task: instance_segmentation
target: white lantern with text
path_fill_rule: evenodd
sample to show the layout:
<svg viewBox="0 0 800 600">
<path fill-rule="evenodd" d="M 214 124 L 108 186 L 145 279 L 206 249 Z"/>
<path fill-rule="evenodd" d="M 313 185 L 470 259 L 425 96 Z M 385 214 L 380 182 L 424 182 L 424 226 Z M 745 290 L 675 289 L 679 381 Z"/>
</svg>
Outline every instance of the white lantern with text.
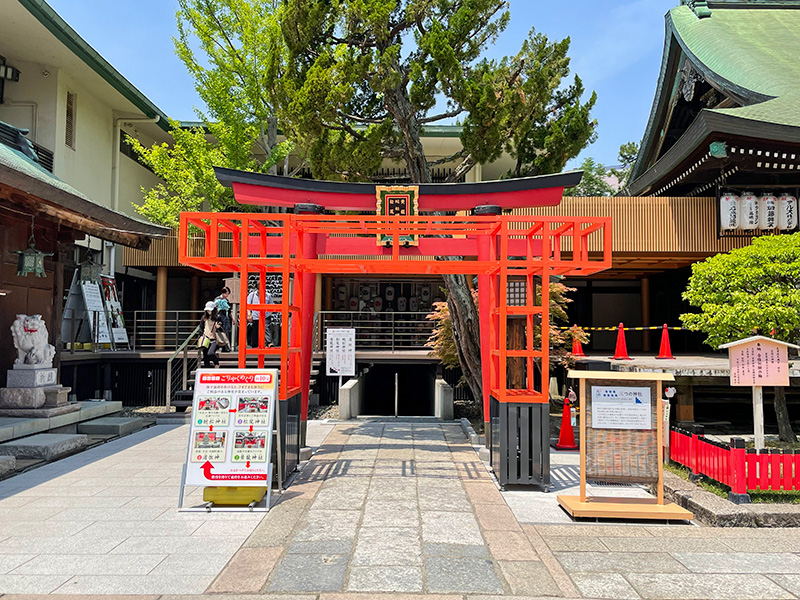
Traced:
<svg viewBox="0 0 800 600">
<path fill-rule="evenodd" d="M 732 194 L 726 194 L 720 197 L 720 208 L 721 230 L 734 230 L 738 228 L 739 224 L 739 197 Z"/>
<path fill-rule="evenodd" d="M 759 198 L 750 192 L 747 192 L 740 197 L 740 217 L 739 228 L 743 230 L 756 230 L 759 226 Z"/>
<path fill-rule="evenodd" d="M 788 194 L 782 194 L 778 201 L 777 219 L 778 223 L 778 228 L 781 230 L 791 230 L 796 228 L 798 223 L 797 210 L 797 200 L 795 197 Z"/>
<path fill-rule="evenodd" d="M 777 226 L 777 197 L 769 193 L 762 195 L 759 201 L 759 225 L 760 229 L 775 229 Z"/>
</svg>

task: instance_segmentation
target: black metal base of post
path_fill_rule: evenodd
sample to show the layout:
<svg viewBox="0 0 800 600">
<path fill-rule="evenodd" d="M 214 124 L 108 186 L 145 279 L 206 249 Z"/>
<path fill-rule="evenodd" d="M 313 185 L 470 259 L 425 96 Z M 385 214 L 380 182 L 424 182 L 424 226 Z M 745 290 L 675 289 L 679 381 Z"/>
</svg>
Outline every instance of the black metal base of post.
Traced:
<svg viewBox="0 0 800 600">
<path fill-rule="evenodd" d="M 550 483 L 549 405 L 545 403 L 500 403 L 496 398 L 490 397 L 491 420 L 488 434 L 491 464 L 501 486 L 512 485 L 532 485 L 546 488 Z"/>
</svg>

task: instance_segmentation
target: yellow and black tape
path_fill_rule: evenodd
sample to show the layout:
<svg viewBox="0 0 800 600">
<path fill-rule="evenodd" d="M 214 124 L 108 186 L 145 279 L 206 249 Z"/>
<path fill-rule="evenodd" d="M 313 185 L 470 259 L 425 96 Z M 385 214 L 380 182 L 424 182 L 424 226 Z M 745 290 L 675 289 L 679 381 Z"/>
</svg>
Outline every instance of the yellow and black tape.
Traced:
<svg viewBox="0 0 800 600">
<path fill-rule="evenodd" d="M 571 326 L 567 327 L 561 326 L 559 327 L 554 327 L 555 329 L 570 330 L 575 327 L 584 331 L 618 331 L 620 326 L 608 327 L 589 327 Z M 623 331 L 638 331 L 659 330 L 663 330 L 664 326 L 649 326 L 647 327 L 623 327 Z M 667 327 L 668 330 L 683 330 L 683 327 Z"/>
</svg>

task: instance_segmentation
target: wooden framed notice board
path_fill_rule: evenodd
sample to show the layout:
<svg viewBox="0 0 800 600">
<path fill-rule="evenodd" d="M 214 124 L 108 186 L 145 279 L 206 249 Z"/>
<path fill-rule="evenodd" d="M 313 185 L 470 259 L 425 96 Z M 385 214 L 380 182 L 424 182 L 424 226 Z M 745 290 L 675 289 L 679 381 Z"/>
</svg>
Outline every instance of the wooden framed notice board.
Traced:
<svg viewBox="0 0 800 600">
<path fill-rule="evenodd" d="M 694 518 L 692 513 L 672 503 L 665 503 L 663 489 L 663 468 L 662 451 L 665 432 L 661 408 L 661 382 L 674 381 L 674 375 L 667 373 L 588 371 L 570 370 L 567 377 L 579 380 L 580 424 L 580 496 L 558 495 L 559 504 L 573 517 L 655 519 L 685 520 Z M 587 496 L 586 487 L 587 480 L 604 482 L 655 484 L 657 498 L 616 498 Z"/>
</svg>

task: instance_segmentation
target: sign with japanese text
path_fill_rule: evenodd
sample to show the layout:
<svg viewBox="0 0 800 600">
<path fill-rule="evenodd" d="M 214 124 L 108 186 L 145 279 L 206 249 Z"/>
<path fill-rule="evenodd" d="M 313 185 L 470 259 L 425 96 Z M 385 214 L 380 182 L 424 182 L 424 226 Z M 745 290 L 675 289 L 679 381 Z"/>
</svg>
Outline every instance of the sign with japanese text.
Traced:
<svg viewBox="0 0 800 600">
<path fill-rule="evenodd" d="M 789 378 L 788 349 L 785 344 L 763 338 L 737 345 L 732 345 L 729 349 L 729 356 L 731 373 L 730 378 L 730 385 L 739 387 L 760 386 L 789 386 Z"/>
<path fill-rule="evenodd" d="M 272 433 L 275 416 L 278 371 L 274 369 L 203 369 L 197 371 L 193 399 L 191 428 L 185 481 L 187 485 L 205 485 L 239 487 L 246 486 L 268 487 L 271 481 L 272 469 L 271 461 Z"/>
<path fill-rule="evenodd" d="M 356 330 L 352 328 L 328 328 L 326 331 L 326 375 L 355 376 L 355 334 Z"/>
<path fill-rule="evenodd" d="M 651 429 L 651 396 L 649 387 L 592 386 L 591 390 L 592 412 L 592 427 L 596 429 Z"/>
</svg>

